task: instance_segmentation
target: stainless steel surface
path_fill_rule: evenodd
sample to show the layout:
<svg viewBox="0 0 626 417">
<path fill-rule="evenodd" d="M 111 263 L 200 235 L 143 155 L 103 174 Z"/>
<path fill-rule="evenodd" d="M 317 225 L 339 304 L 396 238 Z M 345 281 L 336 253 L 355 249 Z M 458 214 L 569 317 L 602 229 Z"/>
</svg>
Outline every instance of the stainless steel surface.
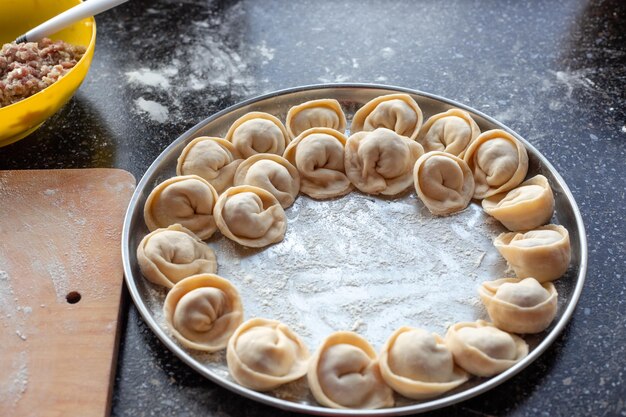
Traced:
<svg viewBox="0 0 626 417">
<path fill-rule="evenodd" d="M 587 246 L 584 227 L 578 208 L 566 184 L 548 161 L 527 141 L 497 121 L 473 109 L 450 100 L 413 90 L 388 86 L 351 84 L 309 86 L 280 91 L 243 102 L 211 116 L 175 140 L 154 162 L 139 183 L 131 201 L 124 224 L 122 247 L 126 279 L 132 298 L 147 324 L 171 351 L 202 375 L 239 394 L 283 409 L 319 415 L 403 415 L 440 408 L 478 395 L 514 376 L 543 353 L 563 329 L 572 315 L 583 287 L 587 265 Z M 335 98 L 341 102 L 349 121 L 358 107 L 374 97 L 395 92 L 406 92 L 417 100 L 426 117 L 456 106 L 469 111 L 483 130 L 498 128 L 507 130 L 524 142 L 529 154 L 529 176 L 540 173 L 547 177 L 554 191 L 556 203 L 555 220 L 569 230 L 572 247 L 572 261 L 568 273 L 555 283 L 559 294 L 559 311 L 553 324 L 543 334 L 524 336 L 531 349 L 528 356 L 510 369 L 489 379 L 476 378 L 439 398 L 416 403 L 398 396 L 396 407 L 382 410 L 333 410 L 318 406 L 308 393 L 305 382 L 301 381 L 269 393 L 258 393 L 239 386 L 228 375 L 224 354 L 198 354 L 181 347 L 170 334 L 163 321 L 161 308 L 165 293 L 142 278 L 136 260 L 136 247 L 148 230 L 143 221 L 143 204 L 155 185 L 175 174 L 176 159 L 187 142 L 200 135 L 223 136 L 234 120 L 249 111 L 266 111 L 283 119 L 291 106 L 316 98 Z M 431 216 L 412 191 L 394 199 L 371 197 L 356 192 L 339 199 L 320 202 L 301 196 L 287 212 L 288 229 L 285 241 L 263 250 L 242 249 L 218 234 L 207 241 L 216 251 L 220 275 L 232 280 L 242 294 L 246 317 L 261 316 L 283 320 L 301 334 L 311 350 L 332 330 L 353 329 L 364 335 L 378 349 L 395 328 L 404 324 L 444 333 L 447 324 L 487 317 L 475 291 L 479 283 L 504 276 L 506 267 L 490 240 L 505 229 L 482 212 L 479 204 L 473 203 L 462 213 L 442 218 Z"/>
</svg>

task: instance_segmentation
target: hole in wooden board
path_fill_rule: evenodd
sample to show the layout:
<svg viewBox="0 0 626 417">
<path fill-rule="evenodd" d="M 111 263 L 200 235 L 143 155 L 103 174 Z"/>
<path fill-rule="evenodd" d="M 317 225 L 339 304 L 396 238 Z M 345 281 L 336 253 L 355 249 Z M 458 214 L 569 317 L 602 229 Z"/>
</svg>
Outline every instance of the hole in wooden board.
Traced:
<svg viewBox="0 0 626 417">
<path fill-rule="evenodd" d="M 81 295 L 79 292 L 75 291 L 70 291 L 66 296 L 67 303 L 74 304 L 78 303 L 81 299 Z"/>
</svg>

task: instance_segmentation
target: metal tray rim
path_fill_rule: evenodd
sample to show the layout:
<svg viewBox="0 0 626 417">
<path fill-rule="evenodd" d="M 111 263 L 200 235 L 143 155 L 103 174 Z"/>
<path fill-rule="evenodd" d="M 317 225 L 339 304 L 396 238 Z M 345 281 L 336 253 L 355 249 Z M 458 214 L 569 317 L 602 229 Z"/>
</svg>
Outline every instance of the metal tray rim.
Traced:
<svg viewBox="0 0 626 417">
<path fill-rule="evenodd" d="M 204 119 L 188 130 L 167 146 L 146 171 L 138 184 L 129 204 L 124 221 L 122 234 L 121 247 L 126 284 L 133 300 L 143 319 L 165 346 L 194 370 L 223 387 L 253 400 L 288 411 L 302 412 L 315 415 L 336 416 L 354 416 L 361 415 L 384 416 L 397 416 L 430 411 L 460 402 L 481 394 L 501 384 L 520 372 L 538 358 L 556 339 L 563 331 L 574 312 L 584 284 L 588 263 L 587 242 L 584 224 L 577 204 L 569 188 L 561 176 L 552 165 L 535 147 L 514 131 L 495 119 L 475 109 L 447 98 L 413 89 L 389 85 L 366 83 L 338 83 L 334 84 L 315 84 L 284 89 L 257 96 L 228 107 Z M 474 387 L 454 395 L 406 406 L 374 410 L 339 410 L 287 401 L 260 393 L 223 379 L 201 366 L 166 335 L 146 307 L 132 278 L 132 271 L 130 263 L 129 240 L 131 219 L 139 198 L 140 192 L 145 186 L 149 176 L 153 173 L 171 149 L 194 135 L 208 123 L 228 113 L 256 102 L 287 94 L 313 90 L 334 88 L 339 89 L 355 88 L 387 90 L 406 93 L 425 97 L 452 105 L 478 115 L 491 123 L 500 126 L 518 139 L 551 171 L 572 207 L 580 239 L 580 264 L 576 284 L 570 300 L 562 316 L 547 336 L 526 358 L 507 370 Z"/>
</svg>

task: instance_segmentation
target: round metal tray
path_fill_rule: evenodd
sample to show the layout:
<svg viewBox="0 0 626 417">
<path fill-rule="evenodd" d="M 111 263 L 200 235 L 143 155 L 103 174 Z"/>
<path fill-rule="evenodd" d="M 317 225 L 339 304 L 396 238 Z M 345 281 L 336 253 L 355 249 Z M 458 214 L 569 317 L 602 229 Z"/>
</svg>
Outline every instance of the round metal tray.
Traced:
<svg viewBox="0 0 626 417">
<path fill-rule="evenodd" d="M 499 122 L 471 108 L 444 98 L 410 89 L 378 85 L 343 84 L 306 86 L 275 92 L 230 107 L 206 119 L 179 137 L 155 160 L 139 183 L 130 203 L 124 223 L 122 249 L 126 281 L 135 304 L 146 322 L 167 348 L 199 373 L 230 390 L 257 401 L 283 409 L 319 415 L 403 415 L 436 409 L 471 398 L 492 388 L 512 377 L 539 357 L 563 330 L 574 310 L 583 286 L 587 265 L 587 247 L 584 227 L 576 202 L 564 181 L 548 161 L 531 144 Z M 165 291 L 142 278 L 136 259 L 136 247 L 148 232 L 143 219 L 143 206 L 150 191 L 159 183 L 175 174 L 176 161 L 185 145 L 194 138 L 203 135 L 223 137 L 233 121 L 249 111 L 266 111 L 284 120 L 289 108 L 309 100 L 331 97 L 340 101 L 349 121 L 360 106 L 375 97 L 396 92 L 406 93 L 414 97 L 427 117 L 454 107 L 462 108 L 472 114 L 482 131 L 499 127 L 509 132 L 525 143 L 529 156 L 529 177 L 540 173 L 547 177 L 554 191 L 556 206 L 554 221 L 568 228 L 572 247 L 572 261 L 567 274 L 555 282 L 559 295 L 559 310 L 553 324 L 541 334 L 524 336 L 530 348 L 529 355 L 507 371 L 490 378 L 473 378 L 464 385 L 437 398 L 419 402 L 396 396 L 396 407 L 377 410 L 334 410 L 319 406 L 311 396 L 303 379 L 268 393 L 259 393 L 240 386 L 228 374 L 224 353 L 206 354 L 185 349 L 173 338 L 163 320 L 162 309 Z M 512 275 L 492 244 L 492 239 L 505 229 L 499 223 L 483 213 L 479 203 L 474 202 L 463 212 L 442 218 L 431 215 L 412 191 L 395 198 L 372 197 L 355 191 L 344 197 L 326 201 L 316 201 L 301 195 L 287 211 L 288 225 L 285 241 L 261 250 L 245 249 L 216 233 L 207 243 L 215 250 L 218 261 L 218 274 L 231 280 L 242 295 L 246 318 L 260 316 L 284 321 L 299 333 L 312 351 L 333 330 L 355 330 L 364 336 L 379 350 L 387 337 L 400 325 L 419 326 L 445 335 L 446 327 L 455 322 L 488 318 L 475 290 L 481 282 Z"/>
</svg>

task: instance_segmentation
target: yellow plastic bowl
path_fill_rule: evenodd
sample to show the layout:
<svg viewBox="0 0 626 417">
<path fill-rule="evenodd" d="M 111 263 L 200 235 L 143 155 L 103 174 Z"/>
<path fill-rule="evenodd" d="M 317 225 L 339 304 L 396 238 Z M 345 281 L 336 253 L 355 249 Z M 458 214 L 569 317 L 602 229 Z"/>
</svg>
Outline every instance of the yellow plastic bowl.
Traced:
<svg viewBox="0 0 626 417">
<path fill-rule="evenodd" d="M 94 18 L 87 18 L 74 24 L 51 36 L 52 40 L 62 40 L 70 44 L 86 46 L 86 52 L 77 65 L 58 81 L 32 96 L 11 105 L 0 108 L 0 147 L 7 145 L 23 138 L 39 128 L 43 122 L 57 111 L 69 100 L 85 78 L 92 60 L 95 47 L 96 31 Z M 80 3 L 80 0 L 0 0 L 0 45 L 14 40 L 23 33 L 54 16 Z"/>
</svg>

